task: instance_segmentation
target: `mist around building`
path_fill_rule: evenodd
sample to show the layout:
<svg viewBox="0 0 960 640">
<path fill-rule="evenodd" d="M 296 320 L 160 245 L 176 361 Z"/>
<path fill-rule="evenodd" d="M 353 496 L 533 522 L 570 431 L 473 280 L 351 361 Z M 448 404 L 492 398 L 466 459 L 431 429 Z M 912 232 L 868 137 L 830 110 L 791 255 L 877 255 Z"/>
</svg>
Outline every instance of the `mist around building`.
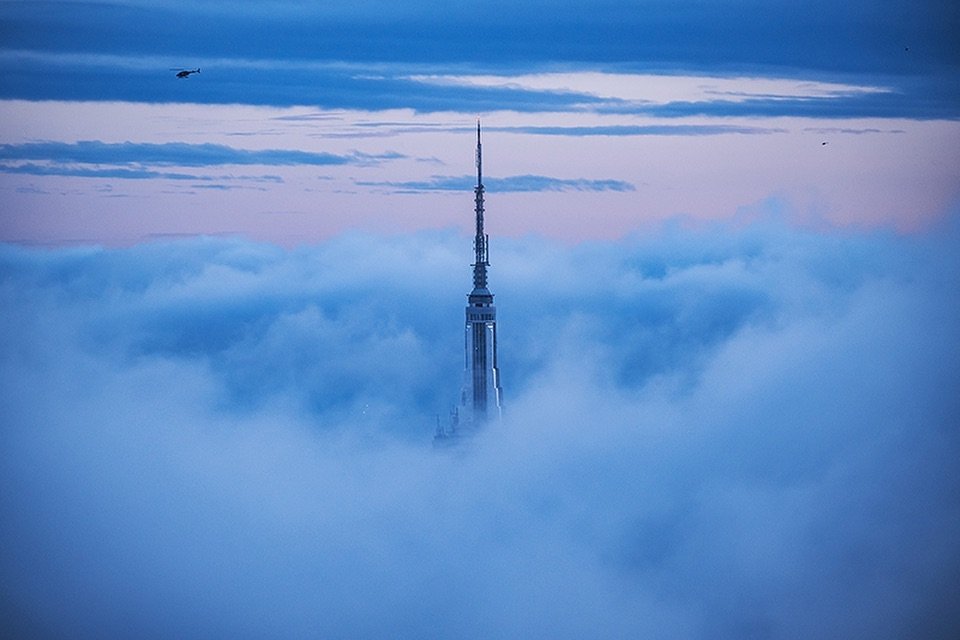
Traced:
<svg viewBox="0 0 960 640">
<path fill-rule="evenodd" d="M 15 637 L 394 637 L 947 638 L 958 629 L 960 494 L 957 477 L 960 349 L 958 218 L 924 235 L 804 231 L 786 224 L 774 201 L 759 204 L 750 223 L 687 227 L 679 223 L 617 241 L 569 245 L 533 238 L 496 238 L 491 253 L 491 286 L 497 295 L 500 365 L 507 411 L 461 455 L 439 455 L 430 444 L 437 414 L 447 412 L 462 387 L 464 299 L 470 284 L 471 238 L 454 231 L 382 236 L 355 233 L 291 251 L 239 239 L 211 238 L 140 244 L 126 249 L 0 247 L 0 367 L 3 625 Z M 496 205 L 490 196 L 486 206 L 492 235 Z"/>
</svg>

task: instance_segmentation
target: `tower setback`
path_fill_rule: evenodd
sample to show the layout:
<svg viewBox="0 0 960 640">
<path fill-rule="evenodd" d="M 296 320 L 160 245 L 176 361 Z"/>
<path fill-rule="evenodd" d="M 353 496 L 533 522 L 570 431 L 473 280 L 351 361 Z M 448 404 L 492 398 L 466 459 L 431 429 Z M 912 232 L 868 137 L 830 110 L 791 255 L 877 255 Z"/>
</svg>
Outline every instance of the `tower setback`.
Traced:
<svg viewBox="0 0 960 640">
<path fill-rule="evenodd" d="M 467 305 L 465 309 L 465 330 L 464 379 L 459 403 L 453 413 L 449 427 L 438 426 L 435 442 L 445 444 L 464 436 L 471 435 L 489 421 L 501 419 L 502 395 L 497 358 L 497 338 L 496 309 L 493 303 L 493 296 L 488 289 L 487 270 L 489 266 L 488 237 L 484 231 L 484 188 L 482 180 L 482 152 L 480 124 L 478 120 L 476 155 L 477 183 L 474 189 L 475 197 L 475 219 L 476 231 L 474 241 L 473 288 L 467 297 Z"/>
</svg>

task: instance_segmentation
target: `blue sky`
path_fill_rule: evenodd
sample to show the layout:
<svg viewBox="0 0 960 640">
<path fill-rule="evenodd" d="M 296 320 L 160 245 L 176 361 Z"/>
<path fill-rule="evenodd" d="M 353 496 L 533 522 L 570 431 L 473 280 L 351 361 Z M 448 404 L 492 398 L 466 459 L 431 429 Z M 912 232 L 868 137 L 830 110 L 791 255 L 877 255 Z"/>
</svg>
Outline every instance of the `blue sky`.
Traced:
<svg viewBox="0 0 960 640">
<path fill-rule="evenodd" d="M 949 2 L 474 2 L 112 1 L 0 2 L 0 523 L 0 620 L 21 637 L 455 637 L 884 638 L 958 636 L 960 406 L 955 389 L 960 367 L 960 58 L 960 7 Z M 470 283 L 476 118 L 482 118 L 486 216 L 506 416 L 459 456 L 437 455 L 429 438 L 458 395 L 463 363 L 463 302 Z M 177 68 L 202 70 L 177 80 Z"/>
<path fill-rule="evenodd" d="M 586 64 L 611 70 L 740 73 L 766 69 L 768 75 L 829 74 L 835 77 L 884 78 L 942 86 L 925 86 L 924 98 L 940 94 L 942 113 L 956 113 L 956 88 L 937 81 L 958 68 L 952 38 L 960 21 L 956 6 L 948 2 L 851 2 L 841 6 L 828 2 L 793 3 L 744 1 L 729 2 L 595 1 L 557 7 L 555 3 L 453 2 L 438 11 L 433 3 L 368 2 L 326 6 L 296 2 L 235 3 L 219 2 L 4 2 L 3 38 L 8 55 L 27 52 L 40 56 L 39 67 L 55 73 L 30 75 L 35 69 L 27 56 L 22 74 L 15 68 L 3 91 L 10 97 L 119 97 L 149 101 L 163 98 L 150 92 L 165 89 L 157 77 L 151 83 L 150 62 L 177 59 L 185 66 L 218 69 L 217 60 L 234 62 L 201 88 L 200 101 L 236 100 L 244 85 L 255 83 L 258 89 L 239 101 L 266 104 L 303 104 L 305 88 L 310 99 L 324 95 L 318 106 L 358 108 L 408 106 L 408 100 L 468 102 L 478 96 L 444 93 L 401 96 L 414 86 L 396 77 L 418 67 L 507 72 Z M 385 69 L 381 77 L 351 78 L 350 64 Z M 328 62 L 322 85 L 310 90 L 300 82 Z M 60 75 L 90 65 L 86 75 Z"/>
<path fill-rule="evenodd" d="M 799 223 L 917 230 L 941 218 L 958 200 L 960 65 L 953 42 L 960 18 L 953 3 L 857 2 L 840 6 L 830 3 L 595 1 L 555 7 L 555 3 L 455 2 L 438 11 L 432 3 L 168 2 L 20 2 L 0 1 L 0 60 L 6 71 L 0 90 L 0 190 L 8 209 L 0 240 L 59 245 L 92 242 L 126 245 L 164 234 L 236 234 L 289 246 L 332 237 L 349 229 L 388 232 L 457 227 L 467 232 L 470 217 L 453 214 L 448 189 L 472 171 L 472 123 L 481 115 L 488 130 L 490 192 L 503 194 L 502 209 L 511 213 L 499 233 L 548 235 L 566 240 L 615 238 L 678 216 L 699 220 L 723 219 L 772 197 L 785 200 Z M 216 172 L 195 171 L 200 155 L 216 146 L 222 153 L 206 160 Z M 175 68 L 201 68 L 201 73 L 176 80 Z M 586 224 L 584 209 L 612 212 Z M 101 156 L 77 155 L 79 149 L 99 149 Z M 538 187 L 546 197 L 530 200 Z"/>
</svg>

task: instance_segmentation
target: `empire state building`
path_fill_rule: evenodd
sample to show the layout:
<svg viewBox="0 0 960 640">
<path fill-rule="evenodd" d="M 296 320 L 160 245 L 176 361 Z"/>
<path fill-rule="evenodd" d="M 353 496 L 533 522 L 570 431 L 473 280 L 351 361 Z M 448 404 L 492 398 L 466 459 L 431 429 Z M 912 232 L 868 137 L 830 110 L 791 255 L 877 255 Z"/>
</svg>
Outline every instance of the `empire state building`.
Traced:
<svg viewBox="0 0 960 640">
<path fill-rule="evenodd" d="M 488 288 L 487 270 L 489 266 L 488 237 L 484 231 L 484 188 L 482 180 L 482 152 L 480 124 L 478 120 L 476 155 L 477 183 L 474 189 L 476 230 L 474 242 L 473 289 L 468 295 L 465 311 L 465 331 L 464 378 L 459 404 L 453 413 L 450 426 L 445 428 L 438 425 L 435 441 L 442 443 L 474 433 L 487 422 L 501 419 L 502 407 L 502 393 L 497 358 L 497 338 L 496 309 L 493 303 L 493 297 Z"/>
</svg>

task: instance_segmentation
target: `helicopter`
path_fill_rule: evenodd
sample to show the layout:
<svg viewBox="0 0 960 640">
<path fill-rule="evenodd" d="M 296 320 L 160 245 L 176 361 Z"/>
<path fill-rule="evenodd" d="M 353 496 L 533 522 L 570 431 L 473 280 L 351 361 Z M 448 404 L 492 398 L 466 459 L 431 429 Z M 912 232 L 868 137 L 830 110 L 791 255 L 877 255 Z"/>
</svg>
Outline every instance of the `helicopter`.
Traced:
<svg viewBox="0 0 960 640">
<path fill-rule="evenodd" d="M 176 77 L 179 79 L 187 78 L 191 74 L 200 72 L 200 68 L 194 69 L 193 70 L 180 68 L 171 68 L 170 71 L 177 71 Z"/>
</svg>

